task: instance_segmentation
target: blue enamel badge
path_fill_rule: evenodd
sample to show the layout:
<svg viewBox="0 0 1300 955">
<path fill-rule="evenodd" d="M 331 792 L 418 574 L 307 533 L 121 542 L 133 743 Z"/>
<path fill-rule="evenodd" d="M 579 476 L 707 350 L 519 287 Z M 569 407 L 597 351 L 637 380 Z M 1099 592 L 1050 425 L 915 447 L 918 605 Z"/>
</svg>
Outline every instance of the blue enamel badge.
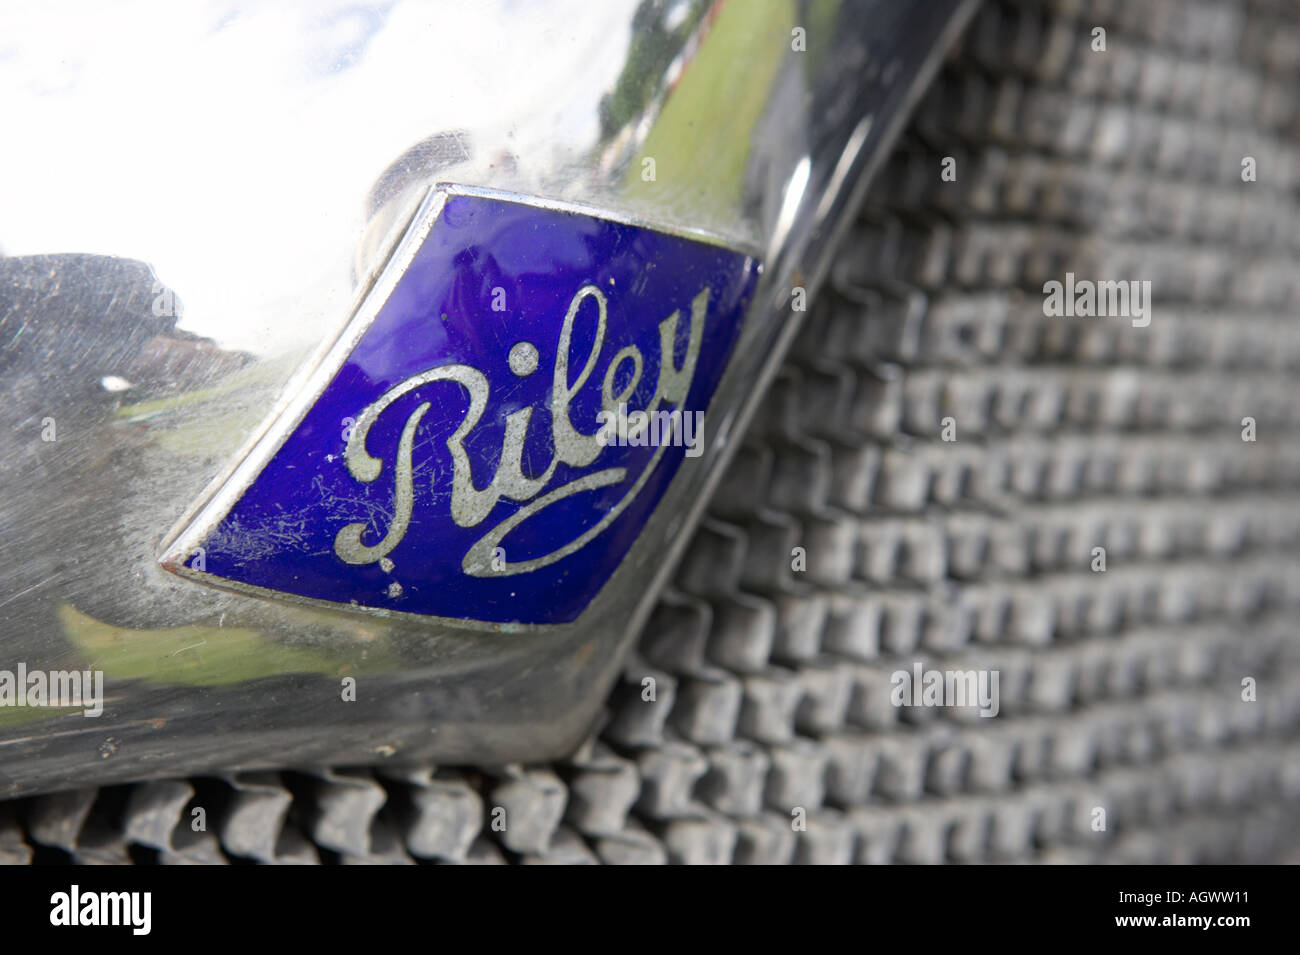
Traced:
<svg viewBox="0 0 1300 955">
<path fill-rule="evenodd" d="M 613 574 L 663 496 L 684 458 L 700 454 L 708 437 L 709 405 L 739 335 L 760 268 L 753 257 L 720 245 L 601 216 L 575 207 L 535 203 L 482 190 L 445 187 L 430 197 L 387 271 L 300 397 L 291 404 L 163 557 L 165 567 L 213 583 L 373 610 L 496 623 L 553 624 L 575 621 Z"/>
</svg>

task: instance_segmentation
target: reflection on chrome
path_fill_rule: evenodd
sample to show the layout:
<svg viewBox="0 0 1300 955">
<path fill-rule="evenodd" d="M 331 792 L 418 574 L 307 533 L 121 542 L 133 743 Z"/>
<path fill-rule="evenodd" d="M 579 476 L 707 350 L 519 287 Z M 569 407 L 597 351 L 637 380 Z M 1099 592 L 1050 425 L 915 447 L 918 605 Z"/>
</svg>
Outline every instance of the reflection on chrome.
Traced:
<svg viewBox="0 0 1300 955">
<path fill-rule="evenodd" d="M 761 390 L 799 326 L 787 305 L 794 284 L 815 292 L 855 191 L 973 5 L 967 0 L 601 0 L 260 4 L 247 0 L 66 2 L 0 6 L 0 89 L 4 90 L 5 148 L 0 151 L 0 385 L 12 426 L 0 431 L 0 517 L 8 543 L 0 558 L 0 649 L 39 668 L 93 661 L 105 671 L 107 702 L 92 742 L 42 714 L 26 725 L 0 724 L 0 795 L 234 765 L 369 761 L 378 742 L 410 759 L 497 761 L 542 758 L 575 745 L 592 722 L 630 639 L 647 615 Z M 288 606 L 179 579 L 156 566 L 160 543 L 214 479 L 246 466 L 242 455 L 313 372 L 347 325 L 430 186 L 443 180 L 583 203 L 666 230 L 704 229 L 737 246 L 767 250 L 753 308 L 714 396 L 702 456 L 683 467 L 610 582 L 576 624 L 555 627 L 544 639 L 509 633 L 509 624 L 467 631 Z M 339 673 L 366 674 L 370 690 L 344 715 L 335 705 Z M 96 748 L 111 735 L 111 760 Z"/>
</svg>

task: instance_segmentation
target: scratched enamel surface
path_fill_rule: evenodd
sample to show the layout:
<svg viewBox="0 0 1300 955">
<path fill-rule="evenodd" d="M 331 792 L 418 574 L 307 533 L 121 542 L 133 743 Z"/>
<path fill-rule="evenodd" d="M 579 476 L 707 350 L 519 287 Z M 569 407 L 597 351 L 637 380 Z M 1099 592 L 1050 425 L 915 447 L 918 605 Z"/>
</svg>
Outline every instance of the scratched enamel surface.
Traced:
<svg viewBox="0 0 1300 955">
<path fill-rule="evenodd" d="M 451 195 L 415 257 L 343 365 L 273 457 L 203 542 L 202 571 L 229 581 L 283 593 L 375 609 L 477 621 L 555 624 L 576 619 L 615 571 L 699 436 L 684 425 L 716 426 L 706 411 L 737 338 L 759 271 L 754 259 L 727 248 L 593 216 L 476 195 Z M 635 427 L 635 410 L 679 411 L 680 425 L 656 441 L 599 441 L 600 425 L 622 404 Z"/>
</svg>

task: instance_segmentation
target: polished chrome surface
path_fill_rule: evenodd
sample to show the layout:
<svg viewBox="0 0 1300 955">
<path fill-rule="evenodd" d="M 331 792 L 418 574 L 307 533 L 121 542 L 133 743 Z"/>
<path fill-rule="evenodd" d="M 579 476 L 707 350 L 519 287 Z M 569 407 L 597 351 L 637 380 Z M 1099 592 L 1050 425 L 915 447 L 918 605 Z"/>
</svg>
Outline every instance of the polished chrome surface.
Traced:
<svg viewBox="0 0 1300 955">
<path fill-rule="evenodd" d="M 549 2 L 537 4 L 54 4 L 0 10 L 0 106 L 7 138 L 0 160 L 0 362 L 7 419 L 0 477 L 0 667 L 103 670 L 106 711 L 95 719 L 53 710 L 0 709 L 0 795 L 203 769 L 427 757 L 476 763 L 542 758 L 571 748 L 590 727 L 616 671 L 766 380 L 802 317 L 788 308 L 793 286 L 815 289 L 853 196 L 970 6 L 962 1 Z M 765 250 L 765 275 L 738 348 L 716 395 L 706 454 L 686 464 L 625 562 L 580 622 L 542 635 L 482 633 L 291 607 L 174 578 L 156 564 L 163 537 L 266 425 L 269 410 L 299 391 L 315 362 L 349 320 L 429 186 L 441 179 L 590 204 L 667 229 L 700 229 Z M 339 684 L 356 679 L 356 702 L 343 701 Z"/>
</svg>

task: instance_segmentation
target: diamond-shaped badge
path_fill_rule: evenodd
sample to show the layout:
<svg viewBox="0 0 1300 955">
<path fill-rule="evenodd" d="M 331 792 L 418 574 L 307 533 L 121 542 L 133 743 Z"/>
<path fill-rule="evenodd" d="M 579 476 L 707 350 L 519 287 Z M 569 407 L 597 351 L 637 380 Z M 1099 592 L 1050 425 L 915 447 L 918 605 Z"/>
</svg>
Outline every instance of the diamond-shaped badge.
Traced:
<svg viewBox="0 0 1300 955">
<path fill-rule="evenodd" d="M 163 554 L 162 565 L 185 576 L 239 589 L 371 610 L 496 623 L 553 624 L 575 621 L 619 566 L 684 461 L 704 449 L 710 402 L 735 345 L 760 269 L 755 257 L 704 238 L 664 231 L 567 205 L 530 200 L 485 190 L 443 186 L 431 195 L 369 297 L 311 379 Z"/>
</svg>

